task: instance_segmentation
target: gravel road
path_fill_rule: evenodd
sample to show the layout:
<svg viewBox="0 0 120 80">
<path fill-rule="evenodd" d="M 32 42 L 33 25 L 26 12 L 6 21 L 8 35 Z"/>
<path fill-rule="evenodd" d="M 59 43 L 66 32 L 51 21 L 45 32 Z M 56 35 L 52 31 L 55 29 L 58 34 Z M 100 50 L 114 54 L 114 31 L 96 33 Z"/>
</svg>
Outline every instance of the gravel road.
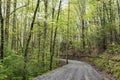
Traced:
<svg viewBox="0 0 120 80">
<path fill-rule="evenodd" d="M 70 60 L 69 59 L 69 64 L 55 70 L 41 76 L 35 78 L 34 80 L 104 80 L 100 74 L 90 65 L 86 63 L 78 61 Z M 66 61 L 63 59 L 61 59 L 61 61 Z"/>
</svg>

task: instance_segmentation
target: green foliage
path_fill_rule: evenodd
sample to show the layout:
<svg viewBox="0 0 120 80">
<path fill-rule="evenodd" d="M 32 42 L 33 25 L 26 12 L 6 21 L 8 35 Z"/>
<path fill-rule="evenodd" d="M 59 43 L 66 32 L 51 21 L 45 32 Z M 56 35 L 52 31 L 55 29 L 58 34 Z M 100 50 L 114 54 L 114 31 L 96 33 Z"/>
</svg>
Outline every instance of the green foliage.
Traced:
<svg viewBox="0 0 120 80">
<path fill-rule="evenodd" d="M 15 79 L 19 80 L 23 77 L 21 77 L 23 73 L 23 57 L 21 53 L 16 53 L 15 51 L 11 50 L 7 49 L 9 50 L 6 50 L 6 57 L 4 58 L 4 62 L 5 74 L 6 74 L 8 79 L 10 79 L 14 80 Z"/>
<path fill-rule="evenodd" d="M 23 72 L 24 69 L 23 68 L 24 61 L 23 60 L 23 54 L 21 53 L 17 53 L 16 51 L 8 49 L 7 48 L 5 52 L 6 54 L 4 58 L 4 62 L 2 63 L 0 63 L 0 80 L 22 80 Z M 41 58 L 38 62 L 38 60 L 34 55 L 34 57 L 31 55 L 29 55 L 29 59 L 27 64 L 28 80 L 33 80 L 34 77 L 42 74 L 49 71 L 50 56 L 49 58 L 50 55 L 48 55 L 47 59 L 45 59 L 44 64 L 45 62 L 45 67 L 42 66 L 42 62 Z M 53 62 L 53 69 L 56 68 L 57 64 L 55 60 Z M 48 54 L 50 53 L 46 53 Z"/>
<path fill-rule="evenodd" d="M 68 50 L 71 49 L 75 48 L 72 41 L 64 40 L 63 40 L 60 45 L 60 51 L 63 51 L 61 52 L 66 51 L 66 47 Z M 67 48 L 67 46 L 68 46 L 68 47 Z"/>
<path fill-rule="evenodd" d="M 33 60 L 29 61 L 29 63 L 27 65 L 27 70 L 29 74 L 27 75 L 31 76 L 35 76 L 39 73 L 37 72 L 41 72 L 39 66 L 40 66 L 37 61 L 38 60 Z"/>
<path fill-rule="evenodd" d="M 115 54 L 113 55 L 120 54 L 120 45 L 113 42 L 112 44 L 109 44 L 107 50 L 106 49 L 105 53 L 110 54 Z"/>
<path fill-rule="evenodd" d="M 3 80 L 8 77 L 7 76 L 5 73 L 5 69 L 2 63 L 0 63 L 0 80 Z"/>
<path fill-rule="evenodd" d="M 84 60 L 88 61 L 93 63 L 100 68 L 110 74 L 111 74 L 119 80 L 120 78 L 120 66 L 119 62 L 118 62 L 104 58 L 85 58 Z"/>
<path fill-rule="evenodd" d="M 115 42 L 119 42 L 119 30 L 119 11 L 116 10 L 119 8 L 117 1 L 113 0 L 71 0 L 70 3 L 70 10 L 68 10 L 68 4 L 64 4 L 65 0 L 61 0 L 63 1 L 62 5 L 63 4 L 67 6 L 61 8 L 59 20 L 57 22 L 56 20 L 58 13 L 59 0 L 53 0 L 53 5 L 52 4 L 52 0 L 48 0 L 49 3 L 47 5 L 49 10 L 45 10 L 45 5 L 43 0 L 41 0 L 39 10 L 38 10 L 34 24 L 34 27 L 30 34 L 32 34 L 31 39 L 29 46 L 27 58 L 28 62 L 26 63 L 27 65 L 27 70 L 28 76 L 30 80 L 35 76 L 42 74 L 48 71 L 49 71 L 50 55 L 50 38 L 52 38 L 52 43 L 53 41 L 54 34 L 56 26 L 58 28 L 57 32 L 55 49 L 55 55 L 59 55 L 57 53 L 61 51 L 62 52 L 66 51 L 66 49 L 67 49 L 72 52 L 72 50 L 79 50 L 80 53 L 85 53 L 85 55 L 89 53 L 94 52 L 94 50 L 100 50 L 101 52 L 104 47 L 107 47 L 107 49 L 102 56 L 105 59 L 90 59 L 90 61 L 92 61 L 96 64 L 104 69 L 108 72 L 113 73 L 117 78 L 119 75 L 119 65 L 110 60 L 115 60 L 120 61 L 120 57 L 118 56 L 120 52 L 120 46 Z M 18 9 L 14 12 L 16 15 L 16 25 L 13 24 L 14 20 L 13 21 L 14 15 L 9 16 L 7 17 L 6 14 L 2 14 L 5 18 L 5 26 L 6 22 L 11 23 L 9 26 L 8 30 L 9 41 L 5 40 L 5 46 L 4 44 L 5 49 L 4 56 L 4 62 L 0 64 L 0 80 L 4 79 L 13 80 L 21 80 L 21 79 L 23 75 L 24 58 L 26 58 L 23 53 L 27 39 L 28 39 L 30 30 L 30 25 L 33 17 L 36 4 L 35 0 L 24 1 L 22 0 L 18 0 L 17 7 Z M 11 45 L 12 41 L 13 40 L 15 41 L 16 51 L 10 49 L 6 49 L 6 47 L 14 47 L 14 44 Z M 7 10 L 5 6 L 8 5 L 4 1 L 2 8 L 2 12 L 6 12 L 3 10 Z M 52 9 L 55 5 L 54 20 L 50 19 L 53 17 L 52 14 Z M 53 68 L 57 68 L 56 62 L 57 61 L 53 60 Z M 83 19 L 85 23 L 84 26 L 85 30 L 82 30 L 83 26 L 82 21 L 83 23 Z M 85 43 L 85 49 L 83 49 L 83 43 L 82 45 L 83 39 Z M 10 13 L 14 9 L 14 6 L 11 6 L 11 8 Z M 44 55 L 44 61 L 41 61 L 43 53 Z M 7 32 L 7 27 L 6 25 L 5 32 L 6 34 Z M 9 19 L 6 18 L 10 18 L 10 21 L 6 21 Z M 14 26 L 16 26 L 14 31 L 13 25 Z M 111 40 L 115 41 L 111 44 L 108 44 L 112 42 L 113 41 Z M 45 25 L 47 30 L 46 32 L 45 30 Z M 70 14 L 69 18 L 68 19 L 68 14 Z M 8 46 L 6 46 L 6 43 L 8 43 Z M 84 40 L 83 38 L 83 33 L 84 34 Z M 42 64 L 45 63 L 44 67 Z M 14 33 L 15 37 L 12 35 Z M 45 34 L 46 36 L 46 41 L 45 38 Z M 45 13 L 47 14 L 45 17 Z M 47 16 L 47 20 L 45 19 Z M 51 33 L 52 31 L 53 29 L 53 33 Z M 60 51 L 58 51 L 59 49 L 60 47 Z M 46 22 L 47 24 L 44 23 Z M 53 22 L 53 27 L 52 25 Z M 15 40 L 13 39 L 16 38 Z M 114 69 L 111 68 L 113 67 Z"/>
<path fill-rule="evenodd" d="M 116 63 L 113 67 L 113 74 L 114 76 L 119 78 L 120 80 L 120 64 L 118 63 Z"/>
</svg>

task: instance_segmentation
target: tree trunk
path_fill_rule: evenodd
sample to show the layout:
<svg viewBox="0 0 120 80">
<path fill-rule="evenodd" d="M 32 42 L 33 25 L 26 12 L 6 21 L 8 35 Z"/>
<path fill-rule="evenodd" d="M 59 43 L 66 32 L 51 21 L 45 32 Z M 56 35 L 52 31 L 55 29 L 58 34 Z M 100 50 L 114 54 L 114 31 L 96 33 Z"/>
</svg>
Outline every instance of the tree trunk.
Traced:
<svg viewBox="0 0 120 80">
<path fill-rule="evenodd" d="M 53 49 L 52 45 L 53 47 L 53 32 L 54 22 L 53 24 L 54 20 L 54 14 L 55 12 L 54 1 L 52 0 L 52 27 L 51 31 L 50 44 L 50 70 L 52 70 L 52 59 Z"/>
<path fill-rule="evenodd" d="M 67 29 L 67 38 L 66 51 L 66 64 L 68 64 L 68 56 L 69 44 L 69 30 L 70 24 L 69 26 L 70 22 L 70 0 L 68 2 L 68 16 Z"/>
<path fill-rule="evenodd" d="M 110 41 L 111 45 L 114 39 L 113 38 L 113 32 L 115 30 L 112 30 L 113 25 L 112 27 L 113 21 L 113 16 L 112 5 L 112 1 L 110 0 L 109 3 L 109 8 L 110 6 L 109 11 L 110 15 L 109 13 L 110 19 L 109 17 L 110 27 Z"/>
<path fill-rule="evenodd" d="M 50 62 L 50 70 L 52 70 L 53 57 L 55 52 L 55 48 L 56 42 L 57 32 L 58 26 L 56 25 L 55 31 L 54 34 L 52 47 L 51 49 L 52 49 L 51 53 Z M 56 24 L 59 24 L 58 23 L 60 14 L 61 8 L 62 0 L 60 0 L 59 5 L 58 13 L 57 16 L 57 20 Z"/>
<path fill-rule="evenodd" d="M 16 11 L 13 13 L 13 23 L 12 36 L 12 49 L 15 50 L 16 50 L 16 45 L 17 47 L 16 42 Z M 16 3 L 17 5 L 17 0 L 14 0 L 14 4 L 13 7 L 14 5 L 14 10 L 16 10 L 16 6 L 17 6 Z"/>
<path fill-rule="evenodd" d="M 10 10 L 11 4 L 11 0 L 7 0 L 6 11 L 6 15 L 5 28 L 5 41 L 6 47 L 8 47 L 9 39 L 9 25 L 10 17 L 9 19 L 10 15 Z"/>
<path fill-rule="evenodd" d="M 82 53 L 84 53 L 85 47 L 85 23 L 84 16 L 86 13 L 86 1 L 85 0 L 82 2 L 78 1 L 79 5 L 79 9 L 80 15 L 78 16 L 81 16 L 79 20 L 81 21 L 81 27 L 82 27 L 81 32 L 81 36 L 82 40 L 81 38 L 82 42 L 82 50 L 83 48 Z"/>
<path fill-rule="evenodd" d="M 25 17 L 24 21 L 24 25 L 23 38 L 23 44 L 22 49 L 24 53 L 24 49 L 26 45 L 26 39 L 27 41 L 26 36 L 28 36 L 27 27 L 28 26 L 30 26 L 26 24 L 30 21 L 29 20 L 27 15 L 28 15 L 29 6 L 27 6 L 26 9 Z M 31 0 L 29 0 L 25 3 L 29 5 L 30 1 Z"/>
<path fill-rule="evenodd" d="M 42 59 L 42 66 L 44 67 L 45 66 L 44 61 L 44 60 L 46 53 L 46 49 L 45 51 L 46 47 L 46 43 L 47 33 L 47 18 L 48 14 L 47 16 L 48 12 L 48 0 L 44 0 L 44 5 L 45 9 L 44 12 L 45 14 L 44 19 L 45 17 L 44 26 L 44 33 L 43 37 L 44 41 L 43 42 L 43 46 Z"/>
<path fill-rule="evenodd" d="M 32 34 L 32 29 L 33 31 L 34 24 L 36 17 L 37 12 L 39 7 L 40 0 L 37 1 L 36 9 L 35 9 L 33 17 L 32 22 L 30 26 L 30 32 L 26 43 L 26 47 L 24 53 L 24 69 L 23 76 L 23 80 L 28 80 L 27 77 L 27 61 L 28 49 L 30 42 Z"/>
<path fill-rule="evenodd" d="M 4 51 L 4 21 L 2 13 L 2 0 L 0 0 L 0 21 L 1 33 L 1 41 L 0 54 L 0 60 L 1 58 L 3 63 Z"/>
<path fill-rule="evenodd" d="M 82 40 L 83 52 L 84 54 L 85 44 L 85 22 L 83 18 L 82 21 Z"/>
</svg>

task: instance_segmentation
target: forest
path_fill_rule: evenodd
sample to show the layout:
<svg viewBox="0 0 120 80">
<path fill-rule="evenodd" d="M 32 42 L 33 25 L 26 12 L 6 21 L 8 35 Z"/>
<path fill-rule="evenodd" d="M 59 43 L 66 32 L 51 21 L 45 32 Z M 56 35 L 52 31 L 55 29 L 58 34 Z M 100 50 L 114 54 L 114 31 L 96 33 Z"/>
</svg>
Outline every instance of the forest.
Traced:
<svg viewBox="0 0 120 80">
<path fill-rule="evenodd" d="M 91 63 L 95 65 L 102 70 L 116 78 L 116 80 L 120 80 L 120 0 L 0 0 L 0 80 L 32 80 L 36 77 L 42 75 L 55 69 L 61 66 L 57 60 L 60 59 L 66 59 L 66 64 L 68 64 L 68 59 L 75 59 Z"/>
</svg>

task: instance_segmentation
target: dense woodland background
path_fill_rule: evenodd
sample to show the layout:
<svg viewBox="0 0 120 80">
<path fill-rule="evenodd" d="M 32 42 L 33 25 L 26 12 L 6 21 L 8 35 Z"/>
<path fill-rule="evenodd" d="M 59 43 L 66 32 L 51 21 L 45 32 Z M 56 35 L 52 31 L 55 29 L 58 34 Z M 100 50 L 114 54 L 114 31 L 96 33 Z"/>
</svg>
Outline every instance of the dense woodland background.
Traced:
<svg viewBox="0 0 120 80">
<path fill-rule="evenodd" d="M 91 62 L 95 64 L 118 79 L 120 79 L 120 0 L 0 0 L 0 80 L 31 80 L 35 77 L 56 68 L 60 64 L 55 60 L 62 57 L 66 58 L 66 59 L 76 57 L 80 59 L 84 56 L 83 60 Z M 84 57 L 88 55 L 90 57 Z"/>
</svg>

